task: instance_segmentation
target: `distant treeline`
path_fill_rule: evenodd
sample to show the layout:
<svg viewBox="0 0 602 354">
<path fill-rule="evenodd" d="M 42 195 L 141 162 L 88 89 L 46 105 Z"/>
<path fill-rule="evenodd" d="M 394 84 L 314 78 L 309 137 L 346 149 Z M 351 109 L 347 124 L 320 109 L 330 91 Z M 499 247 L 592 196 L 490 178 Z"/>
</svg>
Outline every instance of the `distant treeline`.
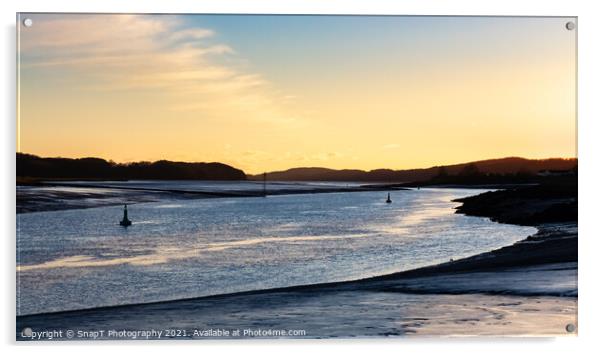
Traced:
<svg viewBox="0 0 602 354">
<path fill-rule="evenodd" d="M 44 158 L 29 154 L 17 153 L 16 160 L 16 168 L 17 176 L 24 180 L 28 178 L 37 179 L 142 179 L 175 180 L 183 179 L 192 180 L 245 180 L 246 176 L 243 171 L 221 163 L 198 163 L 176 162 L 163 160 L 151 162 L 117 163 L 94 157 L 73 159 L 69 158 Z"/>
<path fill-rule="evenodd" d="M 538 180 L 548 175 L 554 175 L 570 173 L 576 173 L 577 159 L 572 158 L 568 159 L 559 158 L 543 159 L 528 159 L 516 157 L 501 158 L 458 164 L 418 169 L 399 170 L 379 169 L 369 171 L 357 170 L 337 170 L 325 168 L 295 168 L 284 171 L 267 173 L 267 180 L 292 181 L 349 181 L 372 182 L 414 182 L 440 184 L 517 183 L 521 183 Z M 259 180 L 263 178 L 262 174 L 248 177 L 252 179 Z"/>
<path fill-rule="evenodd" d="M 568 166 L 559 166 L 566 168 L 545 169 L 536 171 L 523 168 L 509 172 L 483 172 L 478 168 L 476 163 L 469 163 L 456 173 L 452 175 L 445 166 L 439 167 L 436 175 L 425 181 L 417 181 L 409 184 L 413 184 L 421 186 L 451 184 L 456 185 L 466 185 L 507 184 L 540 183 L 544 181 L 549 184 L 550 180 L 560 181 L 576 179 L 577 173 L 577 167 L 576 163 Z M 560 167 L 555 164 L 554 167 Z"/>
<path fill-rule="evenodd" d="M 366 182 L 411 183 L 422 185 L 435 184 L 488 184 L 536 182 L 547 177 L 577 173 L 577 159 L 554 158 L 537 160 L 513 157 L 457 164 L 419 169 L 398 170 L 378 169 L 369 171 L 357 170 L 337 170 L 325 168 L 295 168 L 284 171 L 267 173 L 267 179 L 273 181 L 343 181 Z M 69 158 L 44 158 L 29 154 L 17 153 L 17 176 L 21 182 L 30 179 L 146 179 L 171 180 L 185 179 L 192 180 L 243 180 L 247 179 L 262 180 L 264 175 L 246 176 L 243 171 L 221 163 L 198 163 L 176 162 L 163 160 L 150 162 L 117 163 L 94 157 L 73 159 Z"/>
</svg>

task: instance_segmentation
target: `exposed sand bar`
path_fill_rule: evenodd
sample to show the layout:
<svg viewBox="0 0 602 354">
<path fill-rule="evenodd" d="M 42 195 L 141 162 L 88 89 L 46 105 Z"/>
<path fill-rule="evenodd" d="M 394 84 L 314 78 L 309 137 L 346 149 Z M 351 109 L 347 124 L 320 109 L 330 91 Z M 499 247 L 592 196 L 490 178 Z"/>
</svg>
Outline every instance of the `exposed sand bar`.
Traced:
<svg viewBox="0 0 602 354">
<path fill-rule="evenodd" d="M 109 185 L 85 185 L 74 183 L 45 183 L 34 186 L 19 186 L 16 193 L 17 203 L 17 213 L 88 208 L 160 201 L 168 199 L 235 198 L 256 197 L 263 197 L 264 193 L 259 183 L 256 190 L 221 190 L 209 191 L 134 187 Z M 348 192 L 383 191 L 402 190 L 407 188 L 385 185 L 368 185 L 364 186 L 336 187 L 323 187 L 317 188 L 309 186 L 302 188 L 290 189 L 286 188 L 280 189 L 271 187 L 267 190 L 265 195 L 277 195 Z"/>
</svg>

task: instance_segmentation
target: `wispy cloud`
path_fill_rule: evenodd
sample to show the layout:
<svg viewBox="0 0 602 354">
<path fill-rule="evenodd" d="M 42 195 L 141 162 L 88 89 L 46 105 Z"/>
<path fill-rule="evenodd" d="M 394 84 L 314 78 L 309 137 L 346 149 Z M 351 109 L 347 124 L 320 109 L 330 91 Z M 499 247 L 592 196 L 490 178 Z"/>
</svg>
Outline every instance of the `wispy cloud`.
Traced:
<svg viewBox="0 0 602 354">
<path fill-rule="evenodd" d="M 236 56 L 236 51 L 225 43 L 218 43 L 214 30 L 207 28 L 191 27 L 178 16 L 120 15 L 71 15 L 41 17 L 30 30 L 22 31 L 20 48 L 23 68 L 61 68 L 87 77 L 81 89 L 117 91 L 160 90 L 171 102 L 168 109 L 173 111 L 220 112 L 224 115 L 235 116 L 244 112 L 247 119 L 257 119 L 269 122 L 289 123 L 297 119 L 285 113 L 286 96 L 275 89 L 261 74 L 247 71 L 241 63 L 245 60 Z"/>
</svg>

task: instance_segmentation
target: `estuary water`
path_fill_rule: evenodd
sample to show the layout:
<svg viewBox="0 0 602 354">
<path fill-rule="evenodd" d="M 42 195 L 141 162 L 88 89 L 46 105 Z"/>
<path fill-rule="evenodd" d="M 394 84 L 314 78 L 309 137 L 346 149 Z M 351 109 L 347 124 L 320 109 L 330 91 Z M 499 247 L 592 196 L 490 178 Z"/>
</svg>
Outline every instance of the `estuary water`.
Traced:
<svg viewBox="0 0 602 354">
<path fill-rule="evenodd" d="M 392 204 L 384 203 L 387 193 L 380 191 L 285 195 L 248 198 L 174 199 L 165 196 L 161 201 L 135 204 L 128 206 L 132 227 L 124 228 L 117 223 L 122 216 L 122 206 L 115 206 L 17 214 L 17 315 L 31 314 L 180 299 L 250 290 L 358 279 L 426 266 L 480 253 L 511 244 L 535 232 L 535 228 L 495 223 L 487 219 L 455 214 L 453 199 L 486 192 L 473 189 L 428 189 L 391 191 Z M 244 188 L 231 183 L 229 187 Z"/>
</svg>

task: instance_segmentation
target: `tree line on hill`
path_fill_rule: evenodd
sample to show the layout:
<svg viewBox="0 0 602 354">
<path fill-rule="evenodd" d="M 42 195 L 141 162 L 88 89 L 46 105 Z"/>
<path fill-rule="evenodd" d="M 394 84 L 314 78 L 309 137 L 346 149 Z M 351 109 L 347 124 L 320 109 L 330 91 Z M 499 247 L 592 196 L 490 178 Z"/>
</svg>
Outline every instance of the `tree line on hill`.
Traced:
<svg viewBox="0 0 602 354">
<path fill-rule="evenodd" d="M 413 182 L 425 184 L 469 184 L 522 183 L 540 180 L 547 170 L 550 175 L 567 174 L 576 173 L 577 165 L 577 158 L 528 159 L 515 157 L 499 158 L 466 163 L 417 169 L 396 170 L 388 169 L 377 169 L 368 171 L 348 169 L 340 170 L 313 167 L 305 168 L 295 168 L 284 171 L 270 172 L 266 175 L 267 180 L 288 181 L 338 181 L 342 182 L 351 181 L 367 182 L 408 183 Z M 247 176 L 253 180 L 263 180 L 263 174 Z"/>
<path fill-rule="evenodd" d="M 433 184 L 490 184 L 536 182 L 547 176 L 577 175 L 577 159 L 552 158 L 539 160 L 510 157 L 508 158 L 485 160 L 467 163 L 426 168 L 401 170 L 379 169 L 369 171 L 357 170 L 337 170 L 325 168 L 295 168 L 284 171 L 266 173 L 267 181 L 323 181 L 409 183 L 424 185 Z M 29 180 L 44 179 L 119 179 L 194 180 L 263 180 L 264 175 L 247 175 L 241 170 L 222 163 L 180 162 L 167 161 L 120 163 L 92 157 L 82 158 L 67 158 L 57 157 L 49 158 L 17 152 L 16 162 L 17 176 L 21 182 Z"/>
<path fill-rule="evenodd" d="M 553 179 L 565 179 L 568 177 L 573 177 L 577 175 L 577 164 L 567 169 L 531 171 L 526 169 L 522 169 L 508 172 L 484 172 L 479 169 L 475 163 L 469 163 L 455 174 L 450 174 L 445 166 L 440 166 L 436 175 L 425 181 L 414 181 L 414 184 L 423 186 L 451 184 L 456 185 L 479 185 L 494 184 L 513 184 L 536 183 Z"/>
<path fill-rule="evenodd" d="M 18 177 L 37 179 L 145 179 L 168 180 L 245 180 L 246 176 L 243 171 L 225 164 L 215 162 L 209 163 L 200 163 L 176 162 L 164 160 L 149 162 L 117 163 L 99 158 L 90 157 L 86 158 L 46 158 L 24 153 L 17 153 L 16 160 L 16 171 Z"/>
</svg>

